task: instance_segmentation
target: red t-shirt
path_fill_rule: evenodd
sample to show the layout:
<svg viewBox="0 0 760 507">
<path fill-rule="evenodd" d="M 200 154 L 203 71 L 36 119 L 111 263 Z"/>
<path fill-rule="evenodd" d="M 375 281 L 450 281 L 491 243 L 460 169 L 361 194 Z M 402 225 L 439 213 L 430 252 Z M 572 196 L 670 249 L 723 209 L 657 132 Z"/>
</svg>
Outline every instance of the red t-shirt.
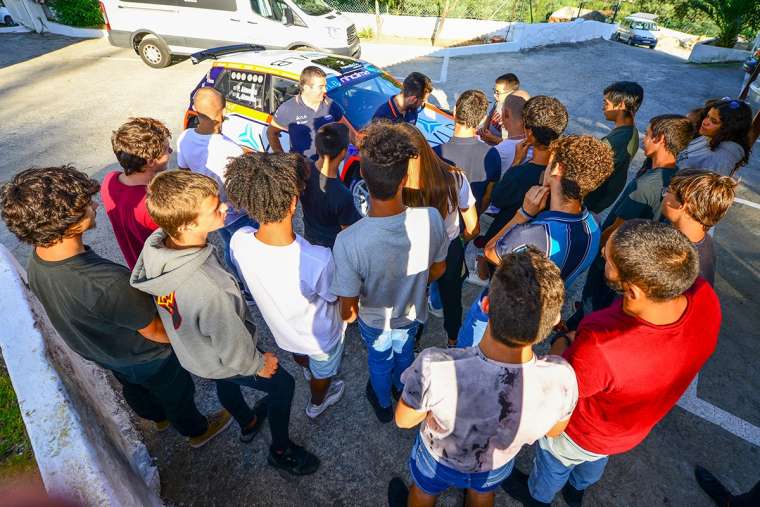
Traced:
<svg viewBox="0 0 760 507">
<path fill-rule="evenodd" d="M 638 445 L 677 402 L 716 347 L 721 321 L 721 312 L 718 298 L 711 286 L 699 277 L 685 295 L 688 301 L 687 309 L 678 321 L 669 325 L 654 325 L 624 313 L 621 297 L 606 309 L 591 314 L 581 322 L 574 342 L 564 355 L 576 372 L 579 390 L 579 400 L 566 430 L 567 435 L 579 446 L 590 452 L 607 455 L 623 453 Z"/>
<path fill-rule="evenodd" d="M 145 242 L 149 235 L 158 228 L 149 215 L 146 206 L 146 185 L 129 186 L 120 182 L 118 177 L 121 172 L 111 172 L 105 177 L 101 186 L 101 197 L 107 214 L 111 223 L 117 241 L 130 270 L 134 267 Z"/>
</svg>

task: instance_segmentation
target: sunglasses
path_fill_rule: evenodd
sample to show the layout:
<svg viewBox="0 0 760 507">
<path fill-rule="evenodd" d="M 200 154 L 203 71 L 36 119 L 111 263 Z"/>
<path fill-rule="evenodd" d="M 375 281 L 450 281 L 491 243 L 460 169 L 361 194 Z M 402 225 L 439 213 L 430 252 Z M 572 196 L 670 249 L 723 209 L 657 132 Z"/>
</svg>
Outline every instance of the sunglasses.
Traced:
<svg viewBox="0 0 760 507">
<path fill-rule="evenodd" d="M 734 110 L 739 108 L 741 104 L 746 104 L 743 100 L 734 99 L 731 97 L 723 97 L 721 100 L 727 103 L 730 109 Z"/>
</svg>

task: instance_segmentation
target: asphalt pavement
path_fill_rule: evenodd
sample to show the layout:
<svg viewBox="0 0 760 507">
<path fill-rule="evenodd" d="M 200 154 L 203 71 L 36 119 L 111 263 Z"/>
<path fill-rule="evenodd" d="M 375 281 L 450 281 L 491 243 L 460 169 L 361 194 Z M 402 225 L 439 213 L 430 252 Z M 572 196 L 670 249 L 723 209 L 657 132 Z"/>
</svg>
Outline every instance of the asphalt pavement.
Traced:
<svg viewBox="0 0 760 507">
<path fill-rule="evenodd" d="M 724 322 L 718 349 L 700 375 L 697 396 L 718 409 L 706 417 L 676 407 L 637 450 L 611 459 L 603 479 L 589 490 L 585 506 L 708 506 L 712 503 L 697 487 L 691 471 L 696 463 L 709 467 L 735 491 L 748 490 L 760 477 L 760 375 L 756 367 L 760 353 L 758 305 L 760 209 L 737 203 L 716 230 L 717 262 L 716 288 L 722 303 Z M 98 179 L 117 168 L 110 145 L 110 133 L 129 116 L 152 116 L 165 122 L 177 139 L 190 92 L 211 64 L 206 62 L 194 67 L 188 60 L 162 70 L 149 69 L 131 51 L 112 47 L 104 40 L 79 40 L 54 35 L 0 34 L 0 144 L 0 182 L 28 167 L 70 163 Z M 265 430 L 251 445 L 238 444 L 234 427 L 202 449 L 192 451 L 182 437 L 170 431 L 159 435 L 150 425 L 139 423 L 160 470 L 163 496 L 175 505 L 247 505 L 384 506 L 387 481 L 395 475 L 409 479 L 406 464 L 415 432 L 378 424 L 365 398 L 366 353 L 356 330 L 350 329 L 341 374 L 346 381 L 346 393 L 340 403 L 313 422 L 303 414 L 309 390 L 293 360 L 280 351 L 282 363 L 298 380 L 291 424 L 293 438 L 320 456 L 323 468 L 314 476 L 296 479 L 280 475 L 265 464 L 269 435 Z M 628 79 L 642 83 L 646 95 L 636 123 L 642 134 L 650 117 L 665 113 L 685 113 L 708 98 L 736 95 L 743 76 L 738 64 L 697 66 L 660 52 L 601 41 L 520 53 L 456 58 L 449 61 L 447 81 L 438 85 L 451 106 L 460 92 L 473 87 L 489 92 L 496 76 L 505 72 L 516 72 L 528 92 L 555 96 L 566 104 L 571 118 L 568 132 L 604 135 L 610 128 L 601 115 L 602 89 L 612 81 Z M 424 56 L 418 47 L 390 55 L 388 49 L 367 44 L 364 57 L 388 68 L 397 77 L 417 69 L 438 80 L 443 59 Z M 122 262 L 107 216 L 98 210 L 98 227 L 85 238 L 100 255 Z M 743 173 L 739 195 L 749 202 L 760 203 L 760 155 L 755 153 Z M 206 413 L 219 408 L 212 384 L 198 380 L 198 403 Z M 0 240 L 24 264 L 30 248 L 20 244 L 0 223 Z M 430 320 L 422 344 L 442 346 L 445 342 L 441 319 Z M 276 347 L 260 316 L 256 315 L 260 340 L 268 351 Z M 438 505 L 459 506 L 462 497 L 450 490 Z M 528 471 L 533 450 L 525 449 L 518 459 L 518 467 Z M 497 505 L 518 505 L 500 491 Z M 478 290 L 467 285 L 464 303 L 468 305 Z M 631 167 L 643 160 L 640 152 Z"/>
</svg>

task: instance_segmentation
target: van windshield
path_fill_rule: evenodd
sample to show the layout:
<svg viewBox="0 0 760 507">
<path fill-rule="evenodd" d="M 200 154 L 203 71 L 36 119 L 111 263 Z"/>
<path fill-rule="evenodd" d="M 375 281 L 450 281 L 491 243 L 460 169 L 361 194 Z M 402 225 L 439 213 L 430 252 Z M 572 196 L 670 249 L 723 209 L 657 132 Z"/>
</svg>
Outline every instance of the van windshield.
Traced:
<svg viewBox="0 0 760 507">
<path fill-rule="evenodd" d="M 632 29 L 646 30 L 653 31 L 657 30 L 656 25 L 652 23 L 640 22 L 634 21 L 630 24 Z"/>
<path fill-rule="evenodd" d="M 333 10 L 333 9 L 322 0 L 292 0 L 305 14 L 313 16 L 319 16 L 327 14 Z"/>
<path fill-rule="evenodd" d="M 378 107 L 394 95 L 400 92 L 400 88 L 389 78 L 381 74 L 372 74 L 368 76 L 345 82 L 345 78 L 351 76 L 335 77 L 329 77 L 328 90 L 332 85 L 336 87 L 328 91 L 328 96 L 341 106 L 351 124 L 358 130 L 367 125 L 371 120 Z M 343 84 L 337 84 L 342 80 Z"/>
</svg>

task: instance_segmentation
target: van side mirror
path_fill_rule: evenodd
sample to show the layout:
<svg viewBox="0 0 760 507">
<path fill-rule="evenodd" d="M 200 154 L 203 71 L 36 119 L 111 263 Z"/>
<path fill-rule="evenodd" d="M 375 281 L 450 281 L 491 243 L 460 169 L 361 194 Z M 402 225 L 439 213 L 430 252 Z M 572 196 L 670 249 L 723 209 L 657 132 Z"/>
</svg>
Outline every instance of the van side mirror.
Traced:
<svg viewBox="0 0 760 507">
<path fill-rule="evenodd" d="M 289 7 L 285 7 L 283 13 L 284 13 L 285 23 L 286 26 L 294 25 L 294 16 L 293 12 Z"/>
</svg>

